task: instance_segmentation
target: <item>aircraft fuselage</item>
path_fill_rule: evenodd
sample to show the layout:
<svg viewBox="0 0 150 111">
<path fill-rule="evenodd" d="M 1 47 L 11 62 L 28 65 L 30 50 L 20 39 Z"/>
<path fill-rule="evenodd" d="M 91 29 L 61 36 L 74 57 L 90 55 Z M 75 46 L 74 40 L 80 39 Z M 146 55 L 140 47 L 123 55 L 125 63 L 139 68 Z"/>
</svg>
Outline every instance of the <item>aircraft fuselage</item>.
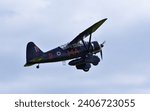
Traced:
<svg viewBox="0 0 150 111">
<path fill-rule="evenodd" d="M 80 45 L 75 47 L 73 46 L 67 47 L 66 49 L 64 48 L 58 47 L 47 52 L 39 54 L 39 51 L 37 50 L 34 51 L 36 52 L 38 56 L 35 58 L 27 62 L 29 63 L 25 65 L 27 66 L 41 63 L 56 62 L 62 61 L 69 60 L 74 58 L 83 57 L 87 54 L 87 49 L 85 48 L 86 46 L 88 49 L 89 45 L 87 44 L 86 43 L 84 47 L 84 45 L 85 44 L 80 44 Z M 93 41 L 95 42 L 92 42 L 89 49 L 90 49 L 89 51 L 93 53 L 95 53 L 99 52 L 100 48 L 100 47 L 97 41 Z M 36 50 L 36 45 L 35 48 Z"/>
</svg>

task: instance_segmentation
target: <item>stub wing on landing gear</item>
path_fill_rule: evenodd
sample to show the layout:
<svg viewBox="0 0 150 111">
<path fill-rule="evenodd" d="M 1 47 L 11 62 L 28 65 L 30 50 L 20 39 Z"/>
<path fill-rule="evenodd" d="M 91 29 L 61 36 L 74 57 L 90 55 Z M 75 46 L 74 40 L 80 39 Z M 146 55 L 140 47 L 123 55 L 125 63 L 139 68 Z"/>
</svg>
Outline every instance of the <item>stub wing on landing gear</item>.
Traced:
<svg viewBox="0 0 150 111">
<path fill-rule="evenodd" d="M 94 55 L 91 55 L 91 56 L 84 58 L 81 57 L 81 58 L 76 59 L 69 62 L 69 65 L 74 66 L 76 66 L 77 69 L 80 69 L 85 71 L 85 72 L 89 71 L 90 67 L 91 69 L 91 64 L 95 65 L 94 66 L 98 65 L 98 64 L 100 61 L 99 57 Z"/>
</svg>

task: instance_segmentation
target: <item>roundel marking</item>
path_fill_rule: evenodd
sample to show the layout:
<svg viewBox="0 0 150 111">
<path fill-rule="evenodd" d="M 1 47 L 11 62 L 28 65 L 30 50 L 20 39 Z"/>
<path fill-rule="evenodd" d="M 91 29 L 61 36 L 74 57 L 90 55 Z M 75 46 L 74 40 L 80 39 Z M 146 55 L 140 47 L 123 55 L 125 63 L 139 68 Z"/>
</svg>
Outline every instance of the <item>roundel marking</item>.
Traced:
<svg viewBox="0 0 150 111">
<path fill-rule="evenodd" d="M 59 50 L 56 54 L 57 54 L 58 57 L 59 55 L 60 57 L 61 53 Z"/>
</svg>

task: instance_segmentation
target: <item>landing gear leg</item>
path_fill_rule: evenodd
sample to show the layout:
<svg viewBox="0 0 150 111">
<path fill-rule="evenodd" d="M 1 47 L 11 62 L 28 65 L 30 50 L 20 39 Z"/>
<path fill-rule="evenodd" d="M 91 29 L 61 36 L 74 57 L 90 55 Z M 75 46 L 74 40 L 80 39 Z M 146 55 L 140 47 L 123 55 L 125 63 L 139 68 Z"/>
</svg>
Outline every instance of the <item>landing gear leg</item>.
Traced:
<svg viewBox="0 0 150 111">
<path fill-rule="evenodd" d="M 38 69 L 39 69 L 39 64 L 35 67 Z"/>
</svg>

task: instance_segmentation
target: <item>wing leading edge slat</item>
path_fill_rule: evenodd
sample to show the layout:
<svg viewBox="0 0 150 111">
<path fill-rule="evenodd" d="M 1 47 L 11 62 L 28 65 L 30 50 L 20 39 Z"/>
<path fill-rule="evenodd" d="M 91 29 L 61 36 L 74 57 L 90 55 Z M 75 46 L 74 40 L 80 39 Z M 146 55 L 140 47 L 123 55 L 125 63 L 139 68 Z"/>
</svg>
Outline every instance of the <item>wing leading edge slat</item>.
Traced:
<svg viewBox="0 0 150 111">
<path fill-rule="evenodd" d="M 107 19 L 106 17 L 105 19 L 103 19 L 93 25 L 81 33 L 72 40 L 69 44 L 73 44 L 77 43 L 81 40 L 82 40 L 97 30 Z"/>
</svg>

